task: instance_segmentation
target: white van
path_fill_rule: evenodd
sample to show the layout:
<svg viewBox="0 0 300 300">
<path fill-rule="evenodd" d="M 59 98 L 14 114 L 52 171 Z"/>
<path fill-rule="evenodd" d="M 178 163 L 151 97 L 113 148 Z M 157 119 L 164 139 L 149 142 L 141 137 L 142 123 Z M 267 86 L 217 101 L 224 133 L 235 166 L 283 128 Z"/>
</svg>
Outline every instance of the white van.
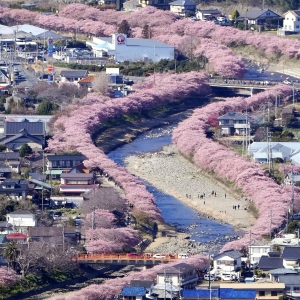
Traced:
<svg viewBox="0 0 300 300">
<path fill-rule="evenodd" d="M 231 281 L 232 279 L 232 275 L 229 273 L 222 273 L 221 275 L 221 279 L 224 281 Z"/>
<path fill-rule="evenodd" d="M 189 258 L 189 255 L 184 253 L 180 253 L 179 255 L 178 253 L 178 259 L 185 259 Z"/>
</svg>

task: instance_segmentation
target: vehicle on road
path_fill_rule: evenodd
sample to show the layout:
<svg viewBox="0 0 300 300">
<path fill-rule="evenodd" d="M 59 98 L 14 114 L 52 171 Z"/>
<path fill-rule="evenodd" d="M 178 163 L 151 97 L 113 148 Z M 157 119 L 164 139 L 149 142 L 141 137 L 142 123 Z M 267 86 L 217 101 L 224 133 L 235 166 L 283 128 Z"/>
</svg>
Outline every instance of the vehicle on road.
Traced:
<svg viewBox="0 0 300 300">
<path fill-rule="evenodd" d="M 292 83 L 292 82 L 288 80 L 284 80 L 283 83 L 287 85 L 291 85 Z"/>
<path fill-rule="evenodd" d="M 60 219 L 62 215 L 62 212 L 54 212 L 53 215 L 53 219 L 56 220 Z"/>
<path fill-rule="evenodd" d="M 178 255 L 178 259 L 185 259 L 189 258 L 189 255 L 184 253 L 179 253 Z"/>
<path fill-rule="evenodd" d="M 157 254 L 153 255 L 153 258 L 161 259 L 165 259 L 166 257 L 166 255 L 160 254 Z"/>
<path fill-rule="evenodd" d="M 204 280 L 210 281 L 208 280 L 212 281 L 215 281 L 216 280 L 216 276 L 213 274 L 205 274 L 204 276 Z"/>
<path fill-rule="evenodd" d="M 141 254 L 137 253 L 130 253 L 129 252 L 128 257 L 132 258 L 136 258 L 141 257 Z"/>
</svg>

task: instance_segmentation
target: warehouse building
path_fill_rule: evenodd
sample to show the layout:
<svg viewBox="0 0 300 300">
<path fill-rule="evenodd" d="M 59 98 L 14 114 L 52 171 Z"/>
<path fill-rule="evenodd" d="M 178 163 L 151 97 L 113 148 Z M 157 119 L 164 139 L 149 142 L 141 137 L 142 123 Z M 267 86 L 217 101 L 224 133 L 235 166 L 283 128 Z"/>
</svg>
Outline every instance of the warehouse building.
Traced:
<svg viewBox="0 0 300 300">
<path fill-rule="evenodd" d="M 132 38 L 128 38 L 126 34 L 113 34 L 112 37 L 93 37 L 92 41 L 86 42 L 87 46 L 91 47 L 93 51 L 95 57 L 107 57 L 113 59 L 117 62 L 130 61 L 152 61 L 157 62 L 162 59 L 173 60 L 174 58 L 174 47 L 159 41 L 151 39 Z"/>
</svg>

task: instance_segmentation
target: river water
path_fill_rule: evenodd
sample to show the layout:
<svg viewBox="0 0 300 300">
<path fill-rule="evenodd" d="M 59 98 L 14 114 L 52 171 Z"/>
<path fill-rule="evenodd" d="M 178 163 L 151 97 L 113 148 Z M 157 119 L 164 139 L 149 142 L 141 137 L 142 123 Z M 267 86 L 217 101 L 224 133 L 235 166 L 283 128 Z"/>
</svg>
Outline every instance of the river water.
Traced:
<svg viewBox="0 0 300 300">
<path fill-rule="evenodd" d="M 224 236 L 238 236 L 237 232 L 235 232 L 234 227 L 228 224 L 224 224 L 202 215 L 191 208 L 186 206 L 182 203 L 172 196 L 163 193 L 148 183 L 144 181 L 147 187 L 148 191 L 152 193 L 156 199 L 156 204 L 161 211 L 165 222 L 176 227 L 178 231 L 185 232 L 190 235 L 192 239 L 203 244 L 209 244 L 215 242 L 218 238 L 218 244 L 223 245 L 227 242 Z M 124 159 L 129 156 L 160 150 L 163 146 L 171 144 L 171 137 L 173 129 L 176 125 L 170 125 L 160 128 L 154 129 L 141 135 L 132 142 L 121 147 L 109 153 L 108 157 L 118 164 L 124 166 Z"/>
</svg>

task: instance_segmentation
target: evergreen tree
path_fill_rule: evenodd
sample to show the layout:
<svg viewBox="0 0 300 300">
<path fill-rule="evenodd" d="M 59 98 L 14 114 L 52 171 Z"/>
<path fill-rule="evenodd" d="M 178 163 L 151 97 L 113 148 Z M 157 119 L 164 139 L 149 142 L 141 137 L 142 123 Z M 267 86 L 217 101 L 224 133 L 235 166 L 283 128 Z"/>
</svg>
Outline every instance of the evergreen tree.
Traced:
<svg viewBox="0 0 300 300">
<path fill-rule="evenodd" d="M 145 39 L 150 39 L 151 37 L 151 32 L 150 27 L 149 25 L 145 25 L 142 30 L 142 38 Z"/>
<path fill-rule="evenodd" d="M 42 115 L 50 115 L 55 108 L 55 105 L 51 102 L 47 100 L 44 100 L 38 105 L 37 110 L 37 114 Z"/>
<path fill-rule="evenodd" d="M 119 26 L 118 29 L 118 33 L 122 33 L 127 35 L 127 37 L 130 37 L 131 31 L 131 29 L 129 23 L 128 24 L 127 20 L 123 20 Z"/>
<path fill-rule="evenodd" d="M 24 157 L 28 155 L 32 154 L 32 148 L 26 143 L 22 145 L 19 150 L 20 157 Z"/>
<path fill-rule="evenodd" d="M 239 10 L 234 10 L 231 16 L 232 20 L 236 20 L 236 17 L 237 19 L 240 15 L 238 11 Z"/>
</svg>

